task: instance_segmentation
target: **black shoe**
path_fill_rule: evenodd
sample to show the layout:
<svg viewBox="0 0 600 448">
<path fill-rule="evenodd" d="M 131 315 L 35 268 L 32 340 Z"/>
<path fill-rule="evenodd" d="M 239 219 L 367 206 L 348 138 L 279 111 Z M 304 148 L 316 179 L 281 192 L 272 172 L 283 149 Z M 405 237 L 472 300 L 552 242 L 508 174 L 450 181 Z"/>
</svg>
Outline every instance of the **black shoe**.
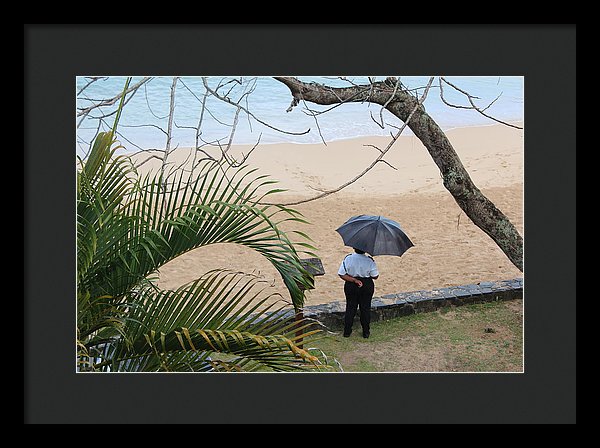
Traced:
<svg viewBox="0 0 600 448">
<path fill-rule="evenodd" d="M 370 334 L 370 332 L 363 332 L 363 338 L 369 338 Z"/>
<path fill-rule="evenodd" d="M 348 333 L 344 332 L 343 335 L 343 337 L 350 337 L 351 333 L 351 332 Z"/>
</svg>

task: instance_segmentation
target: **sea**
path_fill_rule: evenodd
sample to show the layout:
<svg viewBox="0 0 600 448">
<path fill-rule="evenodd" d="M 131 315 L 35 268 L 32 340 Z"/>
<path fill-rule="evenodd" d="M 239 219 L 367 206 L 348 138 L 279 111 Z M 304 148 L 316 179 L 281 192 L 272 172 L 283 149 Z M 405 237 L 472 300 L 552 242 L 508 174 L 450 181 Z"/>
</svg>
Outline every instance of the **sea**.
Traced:
<svg viewBox="0 0 600 448">
<path fill-rule="evenodd" d="M 127 96 L 117 128 L 119 142 L 123 147 L 122 152 L 134 152 L 150 149 L 164 149 L 167 144 L 170 111 L 172 111 L 170 148 L 209 144 L 242 144 L 247 145 L 281 143 L 311 144 L 368 136 L 388 136 L 396 133 L 403 123 L 379 105 L 367 103 L 347 103 L 334 107 L 301 102 L 288 112 L 292 98 L 288 87 L 271 77 L 263 76 L 258 77 L 236 76 L 203 78 L 199 76 L 155 77 L 131 76 L 129 87 L 133 86 L 145 80 L 141 86 Z M 461 127 L 491 125 L 497 122 L 470 108 L 470 101 L 465 92 L 471 95 L 471 101 L 488 115 L 500 120 L 511 123 L 524 121 L 524 76 L 449 76 L 444 78 L 458 90 L 443 81 L 440 87 L 440 78 L 436 75 L 423 104 L 431 117 L 445 130 Z M 76 99 L 75 122 L 76 153 L 84 159 L 97 132 L 112 128 L 119 102 L 114 100 L 123 90 L 127 78 L 119 76 L 102 77 L 78 76 L 74 85 Z M 387 76 L 298 76 L 299 80 L 337 87 L 344 87 L 384 80 Z M 404 87 L 421 97 L 429 80 L 430 76 L 397 76 Z M 205 83 L 228 101 L 206 94 Z M 85 109 L 103 102 L 107 105 L 92 108 L 86 115 L 81 112 Z M 412 135 L 407 126 L 401 135 Z"/>
</svg>

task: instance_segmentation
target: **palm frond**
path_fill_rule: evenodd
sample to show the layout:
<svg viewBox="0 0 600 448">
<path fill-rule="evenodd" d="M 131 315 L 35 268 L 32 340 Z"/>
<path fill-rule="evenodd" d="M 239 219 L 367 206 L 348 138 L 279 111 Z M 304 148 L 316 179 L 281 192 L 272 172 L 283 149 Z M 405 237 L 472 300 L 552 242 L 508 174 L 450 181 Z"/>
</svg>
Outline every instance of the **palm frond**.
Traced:
<svg viewBox="0 0 600 448">
<path fill-rule="evenodd" d="M 144 368 L 159 371 L 203 371 L 215 369 L 216 363 L 221 365 L 217 369 L 249 370 L 264 369 L 280 371 L 295 370 L 327 370 L 332 368 L 308 351 L 298 347 L 297 341 L 309 342 L 321 331 L 308 321 L 296 321 L 292 313 L 281 313 L 291 305 L 281 300 L 274 301 L 278 294 L 265 294 L 266 285 L 255 276 L 236 272 L 215 270 L 195 281 L 176 290 L 157 292 L 149 288 L 136 298 L 137 302 L 145 304 L 130 311 L 125 330 L 132 340 L 128 347 L 116 340 L 106 344 L 107 350 L 95 365 L 95 369 L 115 371 Z M 104 362 L 104 357 L 113 361 Z"/>
<path fill-rule="evenodd" d="M 290 293 L 296 307 L 301 307 L 304 299 L 303 290 L 297 285 L 307 286 L 304 269 L 299 262 L 300 255 L 285 233 L 279 230 L 277 223 L 273 220 L 274 214 L 287 213 L 286 220 L 301 221 L 300 217 L 280 208 L 270 209 L 252 202 L 255 193 L 265 182 L 254 179 L 248 180 L 248 175 L 253 171 L 236 170 L 233 174 L 215 161 L 207 161 L 202 174 L 191 182 L 185 182 L 183 172 L 169 184 L 165 184 L 161 176 L 144 178 L 144 182 L 129 190 L 130 194 L 122 200 L 126 203 L 122 214 L 105 225 L 106 232 L 110 232 L 112 240 L 120 242 L 109 247 L 98 244 L 97 254 L 102 257 L 102 264 L 98 263 L 92 274 L 99 276 L 98 281 L 103 284 L 110 284 L 114 295 L 121 295 L 141 278 L 182 254 L 196 248 L 211 244 L 228 242 L 243 245 L 256 251 L 269 260 L 280 274 Z M 309 244 L 301 244 L 303 251 L 311 249 Z"/>
<path fill-rule="evenodd" d="M 310 353 L 298 347 L 295 341 L 312 337 L 318 332 L 306 321 L 297 322 L 290 317 L 289 304 L 275 306 L 260 295 L 257 279 L 216 270 L 175 291 L 162 291 L 150 280 L 164 264 L 189 251 L 205 245 L 221 243 L 239 244 L 254 250 L 271 262 L 281 276 L 289 291 L 294 309 L 302 308 L 305 288 L 310 286 L 310 276 L 300 262 L 300 254 L 314 255 L 307 234 L 293 231 L 289 233 L 306 241 L 292 242 L 280 226 L 291 222 L 306 223 L 297 211 L 280 206 L 261 205 L 262 198 L 281 190 L 271 187 L 274 181 L 245 166 L 234 168 L 214 160 L 205 160 L 193 178 L 183 172 L 150 174 L 140 177 L 128 157 L 114 155 L 119 147 L 114 137 L 124 95 L 112 131 L 99 133 L 93 143 L 88 160 L 80 162 L 77 175 L 77 288 L 78 362 L 81 370 L 110 371 L 193 371 L 273 369 L 277 370 L 322 368 L 322 364 Z"/>
</svg>

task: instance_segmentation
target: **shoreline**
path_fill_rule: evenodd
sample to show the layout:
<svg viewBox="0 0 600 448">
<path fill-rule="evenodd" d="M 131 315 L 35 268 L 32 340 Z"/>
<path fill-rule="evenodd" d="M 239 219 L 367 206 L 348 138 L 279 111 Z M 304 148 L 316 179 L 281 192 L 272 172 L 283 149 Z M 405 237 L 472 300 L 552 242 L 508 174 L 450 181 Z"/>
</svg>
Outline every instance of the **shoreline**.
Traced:
<svg viewBox="0 0 600 448">
<path fill-rule="evenodd" d="M 360 175 L 379 155 L 377 148 L 385 148 L 391 137 L 376 136 L 347 139 L 316 144 L 277 143 L 260 145 L 249 154 L 254 145 L 232 145 L 227 156 L 239 161 L 248 156 L 245 164 L 253 168 L 258 168 L 256 175 L 266 175 L 277 182 L 276 187 L 286 189 L 285 196 L 311 197 L 324 191 L 333 190 Z M 447 132 L 447 136 L 475 184 L 480 188 L 523 182 L 524 176 L 524 131 L 499 124 L 494 125 L 459 128 Z M 357 181 L 341 190 L 347 193 L 385 195 L 391 193 L 404 193 L 422 191 L 446 191 L 441 183 L 439 170 L 428 152 L 419 139 L 413 136 L 401 136 L 385 156 L 385 163 L 378 163 Z M 169 154 L 170 166 L 189 168 L 194 157 L 194 148 L 176 148 Z M 158 170 L 162 163 L 156 159 L 151 159 L 137 170 L 142 174 Z M 129 155 L 136 164 L 151 157 L 156 151 Z M 206 147 L 201 149 L 218 158 L 221 154 L 219 147 Z"/>
<path fill-rule="evenodd" d="M 391 135 L 362 135 L 360 136 L 335 138 L 335 139 L 326 140 L 325 143 L 351 142 L 356 140 L 375 139 L 383 139 L 387 140 L 391 139 Z M 278 142 L 267 142 L 259 143 L 258 147 L 265 147 L 275 145 L 310 146 L 315 145 L 327 146 L 321 140 L 314 142 L 298 142 L 282 140 Z M 445 129 L 441 127 L 444 133 L 476 128 L 483 128 L 499 126 L 508 127 L 504 125 L 496 122 L 488 124 L 480 124 L 456 126 Z M 124 155 L 131 155 L 143 152 L 161 152 L 165 149 L 152 148 L 141 150 L 128 150 Z M 232 149 L 251 148 L 256 145 L 256 141 L 252 143 L 232 143 Z M 524 121 L 520 120 L 512 121 L 506 121 L 513 125 L 524 127 Z M 193 146 L 179 146 L 175 149 L 189 151 L 193 149 Z M 413 138 L 414 134 L 406 135 L 402 133 L 399 138 Z M 206 145 L 206 147 L 212 148 L 216 148 L 217 146 Z M 410 132 L 409 128 L 406 129 Z"/>
</svg>

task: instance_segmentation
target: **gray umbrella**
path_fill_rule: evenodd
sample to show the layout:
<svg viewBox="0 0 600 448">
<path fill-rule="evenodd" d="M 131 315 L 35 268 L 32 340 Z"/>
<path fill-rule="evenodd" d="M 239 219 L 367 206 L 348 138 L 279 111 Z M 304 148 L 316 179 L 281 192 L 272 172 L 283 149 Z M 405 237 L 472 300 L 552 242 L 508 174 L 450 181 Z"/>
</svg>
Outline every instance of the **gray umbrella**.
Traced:
<svg viewBox="0 0 600 448">
<path fill-rule="evenodd" d="M 393 255 L 400 256 L 407 250 L 414 245 L 397 222 L 382 216 L 364 215 L 359 215 L 351 218 L 336 230 L 341 236 L 345 245 L 359 249 L 373 256 L 380 255 Z"/>
</svg>

